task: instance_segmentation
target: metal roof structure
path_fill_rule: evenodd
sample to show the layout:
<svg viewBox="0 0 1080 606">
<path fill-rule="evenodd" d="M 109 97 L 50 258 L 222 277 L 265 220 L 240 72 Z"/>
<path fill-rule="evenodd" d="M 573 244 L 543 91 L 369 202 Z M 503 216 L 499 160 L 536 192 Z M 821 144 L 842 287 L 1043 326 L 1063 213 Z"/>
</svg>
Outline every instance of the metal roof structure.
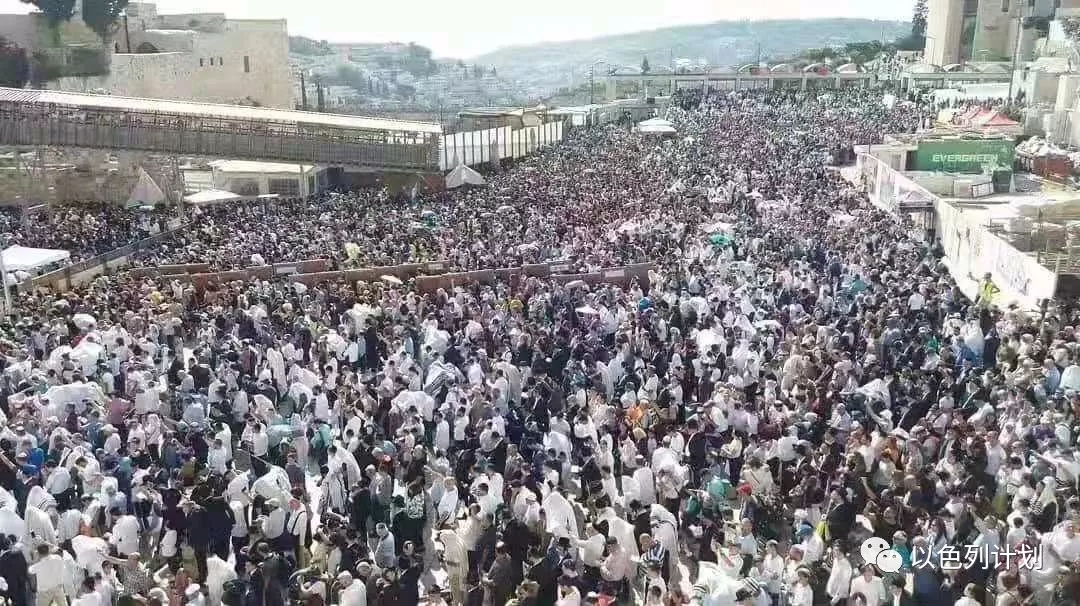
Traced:
<svg viewBox="0 0 1080 606">
<path fill-rule="evenodd" d="M 286 123 L 362 130 L 413 133 L 442 134 L 441 124 L 368 117 L 244 106 L 155 99 L 146 99 L 45 90 L 12 89 L 0 87 L 0 102 L 47 104 L 76 108 L 141 112 L 154 112 L 163 114 Z"/>
</svg>

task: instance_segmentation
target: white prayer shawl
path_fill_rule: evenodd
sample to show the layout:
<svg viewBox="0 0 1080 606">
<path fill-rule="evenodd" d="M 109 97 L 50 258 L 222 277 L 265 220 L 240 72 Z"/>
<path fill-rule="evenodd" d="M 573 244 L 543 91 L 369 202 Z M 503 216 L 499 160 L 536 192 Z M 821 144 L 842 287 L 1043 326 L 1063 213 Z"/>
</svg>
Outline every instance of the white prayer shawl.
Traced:
<svg viewBox="0 0 1080 606">
<path fill-rule="evenodd" d="M 633 525 L 621 517 L 610 507 L 606 507 L 597 514 L 597 522 L 605 521 L 608 525 L 608 536 L 616 538 L 626 554 L 631 558 L 636 557 L 640 554 L 637 538 L 635 534 Z"/>
<path fill-rule="evenodd" d="M 207 589 L 209 606 L 216 606 L 221 603 L 221 599 L 224 591 L 222 586 L 227 582 L 236 579 L 237 575 L 233 566 L 231 566 L 226 562 L 215 555 L 211 555 L 206 561 L 207 573 L 207 577 L 204 585 Z"/>
<path fill-rule="evenodd" d="M 652 469 L 643 467 L 636 470 L 633 475 L 633 479 L 636 483 L 638 488 L 638 499 L 643 506 L 650 506 L 656 502 L 655 482 Z"/>
<path fill-rule="evenodd" d="M 439 514 L 439 519 L 441 523 L 447 520 L 453 520 L 458 506 L 458 493 L 456 487 L 451 490 L 444 490 L 438 501 L 437 510 Z"/>
<path fill-rule="evenodd" d="M 286 367 L 283 354 L 275 348 L 269 348 L 266 353 L 266 358 L 276 384 L 280 387 L 285 386 L 286 376 Z"/>
<path fill-rule="evenodd" d="M 104 539 L 82 535 L 78 535 L 71 540 L 72 549 L 75 553 L 78 566 L 90 574 L 102 573 L 103 554 L 108 553 L 108 545 Z"/>
<path fill-rule="evenodd" d="M 447 572 L 449 576 L 454 577 L 463 578 L 468 568 L 468 556 L 466 548 L 459 535 L 455 530 L 439 530 L 438 538 L 444 548 L 444 560 L 447 566 Z"/>
<path fill-rule="evenodd" d="M 558 491 L 552 491 L 545 497 L 542 505 L 547 517 L 546 531 L 554 536 L 561 537 L 579 538 L 577 518 L 570 503 Z"/>
</svg>

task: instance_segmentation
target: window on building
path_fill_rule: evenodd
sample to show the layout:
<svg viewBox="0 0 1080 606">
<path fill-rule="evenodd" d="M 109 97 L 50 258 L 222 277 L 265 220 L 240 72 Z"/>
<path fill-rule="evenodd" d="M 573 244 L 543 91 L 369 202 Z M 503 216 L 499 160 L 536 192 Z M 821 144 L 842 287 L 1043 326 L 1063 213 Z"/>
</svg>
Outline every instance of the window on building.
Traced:
<svg viewBox="0 0 1080 606">
<path fill-rule="evenodd" d="M 219 66 L 223 66 L 223 59 L 222 57 L 218 57 L 218 64 Z"/>
<path fill-rule="evenodd" d="M 200 57 L 199 62 L 200 67 L 203 67 L 204 65 L 204 59 Z"/>
<path fill-rule="evenodd" d="M 210 66 L 214 66 L 214 59 L 212 56 L 209 60 L 209 64 Z"/>
<path fill-rule="evenodd" d="M 246 73 L 250 73 L 250 60 L 249 56 L 244 56 L 243 59 L 244 72 Z"/>
<path fill-rule="evenodd" d="M 1001 10 L 1004 14 L 1005 13 L 1009 12 L 1010 8 L 1010 0 L 1002 0 L 1001 3 Z"/>
</svg>

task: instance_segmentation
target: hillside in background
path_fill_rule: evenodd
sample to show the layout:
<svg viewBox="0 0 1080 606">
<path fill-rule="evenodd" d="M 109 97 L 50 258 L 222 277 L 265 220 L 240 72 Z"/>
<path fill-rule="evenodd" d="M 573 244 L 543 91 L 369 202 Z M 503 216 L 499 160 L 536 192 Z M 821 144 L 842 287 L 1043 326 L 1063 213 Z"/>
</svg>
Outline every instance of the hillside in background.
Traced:
<svg viewBox="0 0 1080 606">
<path fill-rule="evenodd" d="M 501 75 L 521 83 L 528 94 L 542 96 L 560 88 L 582 83 L 588 78 L 590 66 L 601 59 L 608 63 L 597 66 L 597 73 L 609 71 L 607 66 L 640 68 L 646 58 L 652 68 L 685 66 L 730 68 L 762 59 L 794 56 L 806 48 L 841 47 L 849 43 L 883 39 L 890 41 L 910 34 L 911 26 L 908 22 L 855 19 L 818 19 L 726 22 L 669 28 L 579 41 L 555 42 L 500 49 L 469 60 L 476 63 L 495 66 Z"/>
<path fill-rule="evenodd" d="M 724 22 L 662 29 L 579 41 L 546 43 L 502 49 L 467 60 L 435 58 L 430 49 L 413 43 L 332 43 L 300 37 L 290 38 L 290 51 L 293 68 L 305 74 L 309 108 L 317 107 L 316 82 L 322 86 L 325 110 L 351 113 L 428 115 L 429 119 L 448 118 L 461 108 L 471 106 L 536 104 L 561 91 L 565 103 L 587 102 L 590 66 L 600 60 L 606 61 L 595 69 L 600 76 L 617 67 L 636 71 L 647 61 L 653 73 L 666 69 L 727 69 L 751 62 L 792 57 L 807 49 L 839 48 L 858 42 L 898 39 L 910 33 L 911 25 L 903 22 L 845 19 L 805 20 Z"/>
</svg>

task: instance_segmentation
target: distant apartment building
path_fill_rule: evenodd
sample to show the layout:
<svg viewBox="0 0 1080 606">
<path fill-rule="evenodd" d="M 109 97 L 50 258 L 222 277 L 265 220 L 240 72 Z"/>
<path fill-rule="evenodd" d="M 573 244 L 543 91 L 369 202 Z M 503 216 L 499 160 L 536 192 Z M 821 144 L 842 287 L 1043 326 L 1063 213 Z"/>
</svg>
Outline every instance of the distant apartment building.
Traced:
<svg viewBox="0 0 1080 606">
<path fill-rule="evenodd" d="M 1011 60 L 1015 54 L 1019 60 L 1030 59 L 1037 39 L 1046 35 L 1042 19 L 1051 19 L 1058 8 L 1068 8 L 1075 4 L 1080 4 L 1080 0 L 929 0 L 924 60 L 928 63 L 941 66 L 972 61 L 996 61 Z"/>
<path fill-rule="evenodd" d="M 236 20 L 217 13 L 161 15 L 154 3 L 132 3 L 127 6 L 125 20 L 118 24 L 112 39 L 104 45 L 108 67 L 99 74 L 64 77 L 46 82 L 45 87 L 61 90 L 146 98 L 164 98 L 199 102 L 255 105 L 278 108 L 292 108 L 294 103 L 288 49 L 286 20 Z M 0 34 L 28 49 L 39 50 L 57 46 L 42 33 L 41 14 L 3 15 L 0 19 Z M 63 50 L 93 46 L 100 49 L 103 43 L 82 24 L 77 1 L 75 16 L 62 28 L 60 44 Z"/>
</svg>

